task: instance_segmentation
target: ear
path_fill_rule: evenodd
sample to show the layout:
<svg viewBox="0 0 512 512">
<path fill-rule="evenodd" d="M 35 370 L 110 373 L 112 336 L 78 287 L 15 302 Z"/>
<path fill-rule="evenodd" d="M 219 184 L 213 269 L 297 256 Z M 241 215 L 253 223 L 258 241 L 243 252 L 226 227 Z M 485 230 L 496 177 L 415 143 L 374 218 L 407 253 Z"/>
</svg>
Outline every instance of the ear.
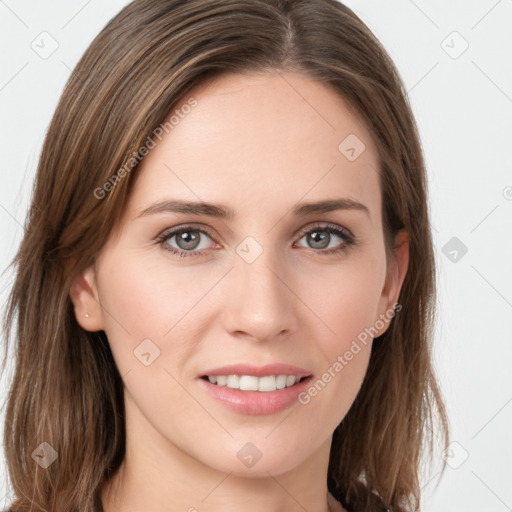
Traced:
<svg viewBox="0 0 512 512">
<path fill-rule="evenodd" d="M 78 323 L 84 329 L 88 331 L 99 331 L 104 329 L 104 323 L 103 314 L 99 299 L 95 282 L 95 268 L 92 266 L 86 269 L 74 278 L 71 285 L 69 294 L 74 306 L 75 315 Z"/>
<path fill-rule="evenodd" d="M 380 309 L 379 316 L 376 320 L 376 325 L 385 324 L 375 337 L 380 336 L 386 332 L 394 315 L 393 311 L 398 300 L 399 295 L 407 272 L 409 260 L 409 245 L 407 231 L 401 230 L 396 235 L 394 241 L 394 261 L 391 261 L 388 267 L 386 278 L 379 303 Z M 397 305 L 396 310 L 401 309 L 401 305 Z"/>
</svg>

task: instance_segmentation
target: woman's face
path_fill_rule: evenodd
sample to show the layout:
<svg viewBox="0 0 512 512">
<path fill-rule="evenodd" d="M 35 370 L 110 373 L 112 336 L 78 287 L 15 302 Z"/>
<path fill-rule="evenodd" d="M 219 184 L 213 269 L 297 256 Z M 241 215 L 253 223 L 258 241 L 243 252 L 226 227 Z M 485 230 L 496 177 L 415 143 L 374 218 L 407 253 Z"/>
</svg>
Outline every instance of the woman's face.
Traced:
<svg viewBox="0 0 512 512">
<path fill-rule="evenodd" d="M 124 384 L 128 433 L 160 458 L 179 454 L 212 468 L 241 475 L 276 475 L 298 466 L 316 453 L 328 454 L 332 433 L 349 410 L 359 390 L 367 368 L 373 336 L 381 335 L 388 326 L 405 269 L 387 274 L 381 210 L 377 149 L 363 124 L 334 91 L 297 73 L 273 74 L 225 75 L 192 91 L 180 105 L 168 134 L 164 130 L 138 168 L 137 179 L 118 234 L 110 238 L 93 267 L 84 273 L 85 284 L 74 305 L 81 325 L 88 330 L 105 330 Z M 177 203 L 213 203 L 216 208 L 181 206 Z M 288 388 L 295 376 L 308 378 Z M 329 201 L 340 203 L 322 207 L 313 205 Z M 227 209 L 232 215 L 219 215 Z"/>
</svg>

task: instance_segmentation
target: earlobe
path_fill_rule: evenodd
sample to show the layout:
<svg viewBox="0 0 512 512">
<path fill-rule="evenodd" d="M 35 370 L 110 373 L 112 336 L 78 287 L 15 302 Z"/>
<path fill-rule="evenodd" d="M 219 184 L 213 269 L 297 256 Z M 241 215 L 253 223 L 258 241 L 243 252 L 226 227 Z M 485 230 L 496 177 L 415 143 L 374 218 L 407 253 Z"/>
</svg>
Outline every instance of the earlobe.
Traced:
<svg viewBox="0 0 512 512">
<path fill-rule="evenodd" d="M 70 288 L 69 294 L 74 306 L 75 316 L 77 321 L 81 327 L 88 331 L 98 331 L 104 329 L 102 311 L 95 282 L 95 269 L 91 266 L 84 270 L 74 278 Z"/>
</svg>

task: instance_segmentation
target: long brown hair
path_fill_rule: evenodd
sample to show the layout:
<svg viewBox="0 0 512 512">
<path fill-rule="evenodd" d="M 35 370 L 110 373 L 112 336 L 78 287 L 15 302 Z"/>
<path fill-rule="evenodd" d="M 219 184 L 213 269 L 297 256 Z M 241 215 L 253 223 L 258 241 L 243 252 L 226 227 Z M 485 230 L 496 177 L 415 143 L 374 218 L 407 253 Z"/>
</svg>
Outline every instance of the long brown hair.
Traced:
<svg viewBox="0 0 512 512">
<path fill-rule="evenodd" d="M 10 336 L 15 340 L 15 374 L 9 391 L 4 433 L 5 454 L 15 497 L 13 511 L 41 510 L 87 512 L 101 509 L 100 489 L 122 463 L 125 446 L 123 385 L 104 332 L 86 332 L 76 321 L 69 293 L 72 278 L 92 263 L 121 217 L 136 175 L 139 149 L 191 88 L 223 72 L 296 71 L 335 89 L 359 114 L 371 132 L 379 151 L 384 231 L 389 262 L 393 256 L 393 235 L 404 228 L 409 238 L 409 266 L 399 299 L 401 307 L 388 329 L 374 344 L 366 376 L 355 402 L 334 433 L 328 470 L 328 487 L 332 494 L 356 512 L 385 507 L 398 512 L 418 509 L 420 502 L 419 470 L 425 454 L 432 458 L 434 429 L 446 447 L 449 439 L 448 421 L 433 370 L 432 331 L 435 315 L 435 264 L 428 214 L 426 173 L 418 133 L 404 86 L 389 56 L 365 24 L 347 7 L 334 0 L 136 0 L 120 11 L 95 38 L 72 73 L 59 102 L 43 146 L 23 241 L 13 262 L 16 274 L 5 317 L 6 350 L 3 365 L 5 370 Z M 35 462 L 38 449 L 48 459 L 53 453 L 44 442 L 57 452 L 58 460 L 45 469 Z"/>
</svg>

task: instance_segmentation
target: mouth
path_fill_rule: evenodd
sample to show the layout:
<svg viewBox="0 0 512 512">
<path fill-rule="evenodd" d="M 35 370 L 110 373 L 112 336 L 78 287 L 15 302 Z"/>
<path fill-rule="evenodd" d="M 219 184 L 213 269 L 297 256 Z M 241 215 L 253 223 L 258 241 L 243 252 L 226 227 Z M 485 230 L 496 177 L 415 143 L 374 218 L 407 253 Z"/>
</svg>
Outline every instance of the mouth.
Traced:
<svg viewBox="0 0 512 512">
<path fill-rule="evenodd" d="M 244 415 L 268 415 L 280 412 L 299 403 L 298 398 L 310 385 L 313 375 L 305 372 L 301 375 L 294 374 L 302 370 L 294 368 L 293 375 L 287 375 L 283 373 L 267 374 L 267 371 L 260 368 L 258 372 L 253 369 L 253 373 L 260 373 L 260 375 L 251 375 L 251 372 L 243 373 L 227 373 L 225 368 L 218 372 L 209 371 L 209 375 L 203 375 L 197 379 L 204 392 L 210 397 L 228 409 Z"/>
<path fill-rule="evenodd" d="M 200 378 L 219 387 L 224 387 L 236 390 L 245 391 L 271 392 L 293 387 L 298 385 L 306 380 L 310 379 L 312 375 L 303 376 L 297 375 L 283 375 L 285 374 L 260 376 L 231 374 L 229 375 L 204 375 Z"/>
<path fill-rule="evenodd" d="M 204 369 L 197 375 L 197 380 L 203 390 L 213 399 L 232 411 L 248 415 L 260 415 L 273 414 L 284 410 L 298 403 L 298 396 L 306 390 L 313 378 L 311 370 L 297 366 L 279 362 L 262 365 L 255 365 L 250 363 L 240 362 L 215 368 Z"/>
</svg>

